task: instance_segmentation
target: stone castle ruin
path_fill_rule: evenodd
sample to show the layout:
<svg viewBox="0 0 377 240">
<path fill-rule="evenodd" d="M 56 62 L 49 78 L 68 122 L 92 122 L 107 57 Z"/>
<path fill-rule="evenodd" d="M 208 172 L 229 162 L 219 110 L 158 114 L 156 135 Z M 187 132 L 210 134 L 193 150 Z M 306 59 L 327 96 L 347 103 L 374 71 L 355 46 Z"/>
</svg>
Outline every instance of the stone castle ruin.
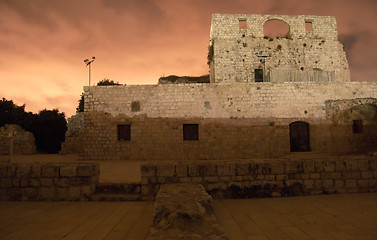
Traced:
<svg viewBox="0 0 377 240">
<path fill-rule="evenodd" d="M 83 119 L 83 126 L 79 141 L 82 145 L 81 155 L 82 159 L 99 160 L 171 160 L 175 161 L 190 160 L 213 160 L 244 159 L 285 156 L 292 152 L 308 152 L 331 154 L 365 153 L 377 150 L 377 82 L 351 82 L 348 64 L 342 44 L 338 40 L 335 17 L 226 14 L 213 14 L 212 19 L 209 54 L 210 83 L 112 86 L 84 86 L 85 109 Z M 279 20 L 289 25 L 289 30 L 285 36 L 277 38 L 265 37 L 262 28 L 271 20 Z"/>
</svg>

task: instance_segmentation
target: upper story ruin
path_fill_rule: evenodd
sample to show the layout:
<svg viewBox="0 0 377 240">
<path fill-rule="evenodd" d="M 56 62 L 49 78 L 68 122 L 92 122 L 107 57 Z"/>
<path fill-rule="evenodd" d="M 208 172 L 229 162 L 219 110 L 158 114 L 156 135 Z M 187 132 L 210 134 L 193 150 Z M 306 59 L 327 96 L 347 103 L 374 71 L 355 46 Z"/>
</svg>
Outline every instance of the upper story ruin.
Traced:
<svg viewBox="0 0 377 240">
<path fill-rule="evenodd" d="M 258 82 L 296 82 L 301 81 L 328 82 L 341 82 L 350 81 L 350 72 L 343 46 L 338 39 L 337 27 L 335 18 L 328 16 L 310 16 L 300 15 L 296 16 L 276 15 L 219 14 L 212 14 L 209 55 L 210 75 L 211 83 Z M 280 21 L 280 24 L 286 25 L 287 32 L 279 37 L 270 37 L 266 31 L 266 27 L 273 21 Z"/>
</svg>

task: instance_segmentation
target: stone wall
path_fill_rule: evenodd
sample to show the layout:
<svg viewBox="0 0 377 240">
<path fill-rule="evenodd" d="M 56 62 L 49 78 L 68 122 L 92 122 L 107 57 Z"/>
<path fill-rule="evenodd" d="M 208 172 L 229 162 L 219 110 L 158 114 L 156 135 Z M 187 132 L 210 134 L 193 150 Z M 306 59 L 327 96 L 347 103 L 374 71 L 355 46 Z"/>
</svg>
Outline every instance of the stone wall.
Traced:
<svg viewBox="0 0 377 240">
<path fill-rule="evenodd" d="M 175 163 L 171 162 L 149 163 L 143 164 L 141 168 L 142 186 L 142 194 L 145 196 L 155 196 L 157 193 L 161 184 L 172 183 L 197 183 L 202 184 L 211 195 L 218 198 L 244 198 L 257 197 L 288 196 L 333 193 L 377 192 L 377 157 L 346 157 L 320 156 L 307 158 L 300 156 L 304 158 L 273 160 L 274 159 L 262 160 L 258 160 L 215 162 L 187 162 Z"/>
<path fill-rule="evenodd" d="M 36 153 L 36 149 L 34 135 L 30 132 L 28 132 L 19 126 L 15 124 L 6 124 L 0 128 L 0 155 L 9 155 L 10 153 L 11 136 L 13 136 L 13 154 L 31 154 Z"/>
<path fill-rule="evenodd" d="M 239 159 L 255 157 L 279 157 L 290 153 L 290 139 L 289 124 L 296 121 L 304 121 L 310 124 L 310 143 L 311 151 L 316 152 L 340 154 L 377 151 L 377 122 L 366 121 L 362 132 L 355 134 L 352 128 L 352 118 L 348 121 L 335 121 L 333 116 L 349 111 L 353 104 L 328 104 L 333 101 L 354 102 L 375 104 L 371 99 L 377 99 L 377 82 L 363 83 L 354 82 L 336 83 L 317 83 L 301 82 L 299 83 L 254 83 L 220 84 L 160 85 L 85 87 L 85 129 L 82 140 L 84 146 L 82 159 L 101 160 L 154 159 L 158 160 Z M 199 141 L 183 141 L 183 124 L 198 124 Z M 130 141 L 118 141 L 117 125 L 130 125 L 131 132 Z"/>
<path fill-rule="evenodd" d="M 264 81 L 277 81 L 281 82 L 296 81 L 309 81 L 310 79 L 318 81 L 350 81 L 350 74 L 347 59 L 342 45 L 338 40 L 336 21 L 334 17 L 324 16 L 303 16 L 267 15 L 225 14 L 213 14 L 211 27 L 210 40 L 213 50 L 211 69 L 211 82 L 255 82 L 255 69 L 262 69 L 264 74 Z M 274 38 L 264 37 L 263 26 L 268 20 L 279 20 L 289 25 L 288 38 Z M 276 74 L 280 72 L 285 73 L 291 71 L 296 75 L 300 73 L 313 76 L 308 78 L 303 77 L 292 79 L 292 74 Z M 239 29 L 239 20 L 246 20 L 246 29 Z M 310 22 L 312 26 L 311 32 L 305 29 L 306 22 Z M 271 72 L 281 77 L 269 77 Z M 313 74 L 324 71 L 324 74 L 314 76 Z"/>
<path fill-rule="evenodd" d="M 65 135 L 65 142 L 62 143 L 60 153 L 63 154 L 81 153 L 83 148 L 82 141 L 82 135 L 84 131 L 84 113 L 82 112 L 77 112 L 76 114 L 67 119 L 67 131 Z"/>
<path fill-rule="evenodd" d="M 35 163 L 31 164 L 23 163 L 0 163 L 0 200 L 81 200 L 85 199 L 94 193 L 99 177 L 99 165 L 96 163 Z"/>
</svg>

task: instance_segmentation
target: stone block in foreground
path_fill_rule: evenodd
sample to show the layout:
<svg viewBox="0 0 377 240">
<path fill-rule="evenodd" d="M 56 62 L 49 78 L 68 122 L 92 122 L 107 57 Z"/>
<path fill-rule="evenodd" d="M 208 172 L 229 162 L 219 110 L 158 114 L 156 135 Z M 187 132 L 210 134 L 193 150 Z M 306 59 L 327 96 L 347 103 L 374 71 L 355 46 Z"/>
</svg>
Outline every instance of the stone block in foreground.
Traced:
<svg viewBox="0 0 377 240">
<path fill-rule="evenodd" d="M 213 212 L 211 196 L 207 194 L 203 186 L 199 184 L 185 183 L 179 183 L 175 184 L 166 184 L 161 186 L 156 198 L 154 209 L 154 215 L 153 224 L 149 232 L 147 239 L 150 240 L 189 239 L 224 240 L 228 239 L 219 225 Z"/>
</svg>

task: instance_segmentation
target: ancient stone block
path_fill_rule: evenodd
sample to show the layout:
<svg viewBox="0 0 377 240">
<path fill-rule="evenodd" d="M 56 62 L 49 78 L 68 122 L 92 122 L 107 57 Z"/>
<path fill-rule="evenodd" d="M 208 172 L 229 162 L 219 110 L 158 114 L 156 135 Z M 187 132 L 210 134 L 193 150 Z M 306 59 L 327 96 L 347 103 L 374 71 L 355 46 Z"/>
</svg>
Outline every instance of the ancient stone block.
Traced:
<svg viewBox="0 0 377 240">
<path fill-rule="evenodd" d="M 187 165 L 183 165 L 177 164 L 179 165 L 175 165 L 175 173 L 174 175 L 178 177 L 187 177 L 188 172 Z"/>
<path fill-rule="evenodd" d="M 39 197 L 37 198 L 44 200 L 54 200 L 56 197 L 56 188 L 54 187 L 40 187 L 39 190 Z"/>
<path fill-rule="evenodd" d="M 38 200 L 39 193 L 38 188 L 28 187 L 30 188 L 22 188 L 21 191 L 21 200 L 25 201 L 28 200 Z"/>
<path fill-rule="evenodd" d="M 367 171 L 370 170 L 369 165 L 369 161 L 368 159 L 365 159 L 357 161 L 359 162 L 359 170 L 363 171 Z"/>
<path fill-rule="evenodd" d="M 41 178 L 40 180 L 41 186 L 46 187 L 50 187 L 54 185 L 54 181 L 53 178 Z"/>
<path fill-rule="evenodd" d="M 10 178 L 0 178 L 0 187 L 3 188 L 11 188 L 12 186 L 12 179 Z"/>
<path fill-rule="evenodd" d="M 46 165 L 48 166 L 42 166 L 41 176 L 44 177 L 59 177 L 59 167 L 57 166 L 50 166 Z"/>
<path fill-rule="evenodd" d="M 334 172 L 335 170 L 335 162 L 330 162 L 327 161 L 323 162 L 323 170 L 326 172 Z"/>
<path fill-rule="evenodd" d="M 250 167 L 249 163 L 236 163 L 235 166 L 235 175 L 239 176 L 248 175 L 250 174 Z"/>
<path fill-rule="evenodd" d="M 338 172 L 332 172 L 334 173 L 330 173 L 332 174 L 330 175 L 332 179 L 341 179 L 342 177 L 342 173 Z"/>
<path fill-rule="evenodd" d="M 64 200 L 68 199 L 68 188 L 64 187 L 58 187 L 57 189 L 56 187 L 57 194 L 57 198 L 60 200 Z"/>
<path fill-rule="evenodd" d="M 64 167 L 64 165 L 60 167 L 60 176 L 63 177 L 72 177 L 77 176 L 77 166 L 75 165 L 65 165 Z M 82 171 L 81 169 L 81 173 L 83 173 Z"/>
<path fill-rule="evenodd" d="M 81 195 L 81 190 L 79 186 L 74 186 L 76 187 L 69 187 L 68 190 L 68 199 L 72 200 L 76 200 L 80 199 Z"/>
<path fill-rule="evenodd" d="M 285 172 L 285 166 L 283 162 L 270 162 L 272 163 L 268 163 L 267 166 L 272 170 L 268 173 L 271 174 L 284 174 Z"/>
<path fill-rule="evenodd" d="M 36 178 L 34 177 L 40 177 L 41 175 L 41 166 L 39 165 L 32 165 L 30 171 L 30 177 Z"/>
<path fill-rule="evenodd" d="M 94 166 L 95 165 L 81 165 L 77 166 L 77 176 L 81 177 L 94 176 L 92 175 L 96 174 L 96 170 Z"/>
<path fill-rule="evenodd" d="M 219 178 L 216 176 L 207 176 L 209 177 L 204 177 L 204 181 L 207 182 L 211 183 L 218 182 L 219 182 Z"/>
<path fill-rule="evenodd" d="M 319 173 L 310 173 L 310 179 L 320 179 L 321 178 L 321 174 Z"/>
<path fill-rule="evenodd" d="M 358 171 L 353 171 L 349 172 L 343 172 L 343 178 L 346 179 L 359 179 L 360 177 L 360 172 Z"/>
<path fill-rule="evenodd" d="M 160 177 L 174 177 L 175 173 L 175 166 L 173 165 L 157 165 L 156 168 L 156 175 Z"/>
<path fill-rule="evenodd" d="M 156 175 L 156 170 L 154 165 L 142 165 L 141 168 L 141 176 L 147 176 L 145 177 L 154 176 Z"/>
<path fill-rule="evenodd" d="M 27 165 L 17 165 L 16 170 L 16 177 L 25 177 L 25 178 L 30 176 L 30 170 L 31 166 Z"/>
<path fill-rule="evenodd" d="M 373 177 L 373 172 L 371 171 L 362 171 L 361 174 L 361 178 L 366 179 L 374 178 Z"/>
<path fill-rule="evenodd" d="M 40 180 L 39 178 L 29 178 L 29 185 L 32 187 L 39 187 L 41 185 Z"/>
</svg>

